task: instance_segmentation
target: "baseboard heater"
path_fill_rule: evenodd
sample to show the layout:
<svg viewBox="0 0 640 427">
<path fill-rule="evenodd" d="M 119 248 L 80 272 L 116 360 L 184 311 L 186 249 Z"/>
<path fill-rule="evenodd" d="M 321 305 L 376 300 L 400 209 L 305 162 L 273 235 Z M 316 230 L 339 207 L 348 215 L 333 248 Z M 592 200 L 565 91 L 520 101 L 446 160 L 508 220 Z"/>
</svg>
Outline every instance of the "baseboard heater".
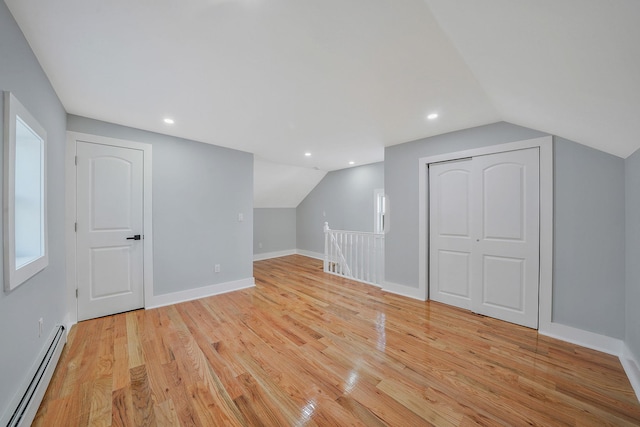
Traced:
<svg viewBox="0 0 640 427">
<path fill-rule="evenodd" d="M 7 427 L 27 426 L 31 424 L 38 410 L 59 359 L 66 340 L 66 332 L 64 326 L 58 326 L 52 334 L 53 338 L 46 351 L 36 371 L 18 405 L 8 422 Z"/>
</svg>

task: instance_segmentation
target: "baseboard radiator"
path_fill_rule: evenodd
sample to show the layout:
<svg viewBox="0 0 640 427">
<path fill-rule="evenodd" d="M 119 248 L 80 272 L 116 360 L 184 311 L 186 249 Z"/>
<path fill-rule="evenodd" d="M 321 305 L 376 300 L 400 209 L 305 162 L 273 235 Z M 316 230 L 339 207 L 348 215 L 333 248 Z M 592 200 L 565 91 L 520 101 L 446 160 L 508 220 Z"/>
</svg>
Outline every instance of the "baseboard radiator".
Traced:
<svg viewBox="0 0 640 427">
<path fill-rule="evenodd" d="M 44 355 L 16 409 L 9 420 L 7 427 L 30 426 L 34 418 L 45 393 L 66 342 L 66 331 L 64 326 L 58 326 L 52 334 L 53 338 L 45 352 Z"/>
</svg>

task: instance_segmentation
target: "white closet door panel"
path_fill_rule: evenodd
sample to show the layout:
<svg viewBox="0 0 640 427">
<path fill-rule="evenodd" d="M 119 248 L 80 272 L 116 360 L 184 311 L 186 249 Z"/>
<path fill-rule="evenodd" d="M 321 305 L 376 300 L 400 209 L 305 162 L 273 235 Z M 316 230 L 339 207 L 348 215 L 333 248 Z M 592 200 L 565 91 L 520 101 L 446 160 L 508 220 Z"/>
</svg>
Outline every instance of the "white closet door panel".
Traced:
<svg viewBox="0 0 640 427">
<path fill-rule="evenodd" d="M 509 163 L 500 163 L 489 167 L 482 171 L 483 187 L 482 213 L 483 223 L 483 239 L 508 240 L 522 240 L 524 236 L 524 202 L 523 198 L 525 194 L 524 187 L 524 165 Z"/>
<path fill-rule="evenodd" d="M 477 286 L 472 286 L 472 310 L 479 313 L 537 329 L 538 321 L 539 258 L 539 171 L 538 148 L 500 153 L 474 158 L 473 207 L 476 238 L 472 260 L 472 274 L 479 282 Z"/>
<path fill-rule="evenodd" d="M 505 309 L 520 312 L 524 311 L 524 301 L 525 287 L 524 272 L 525 260 L 523 259 L 492 256 L 483 256 L 483 284 L 484 288 L 482 294 L 483 299 L 482 304 L 499 309 Z"/>
<path fill-rule="evenodd" d="M 471 159 L 465 160 L 429 165 L 429 182 L 431 198 L 430 209 L 430 277 L 430 295 L 431 299 L 466 309 L 470 308 L 471 253 L 472 247 L 470 209 L 471 203 Z"/>
<path fill-rule="evenodd" d="M 437 257 L 437 273 L 438 271 L 437 282 L 439 285 L 438 290 L 440 294 L 455 298 L 460 297 L 466 299 L 470 298 L 470 253 L 444 250 L 438 250 Z"/>
<path fill-rule="evenodd" d="M 450 170 L 446 170 L 439 174 L 436 179 L 439 184 L 438 193 L 438 214 L 437 212 L 439 235 L 449 237 L 455 237 L 470 238 L 469 212 L 470 190 L 470 171 L 459 169 L 459 165 L 455 165 L 455 169 Z"/>
</svg>

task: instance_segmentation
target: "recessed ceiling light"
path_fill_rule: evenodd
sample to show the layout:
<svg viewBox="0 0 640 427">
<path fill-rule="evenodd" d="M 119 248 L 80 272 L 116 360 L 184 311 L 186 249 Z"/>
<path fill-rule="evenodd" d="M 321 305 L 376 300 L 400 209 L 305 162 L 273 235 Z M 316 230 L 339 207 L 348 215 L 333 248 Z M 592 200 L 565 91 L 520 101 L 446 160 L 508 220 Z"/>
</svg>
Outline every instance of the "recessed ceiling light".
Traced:
<svg viewBox="0 0 640 427">
<path fill-rule="evenodd" d="M 356 163 L 353 161 L 349 161 L 349 165 L 353 165 Z"/>
<path fill-rule="evenodd" d="M 431 120 L 435 120 L 434 119 L 438 118 L 438 114 L 436 113 L 432 113 L 428 115 L 427 114 L 427 119 Z"/>
<path fill-rule="evenodd" d="M 311 155 L 311 153 L 309 152 L 305 152 L 305 154 L 303 154 L 307 157 L 310 157 Z"/>
<path fill-rule="evenodd" d="M 175 123 L 174 119 L 170 118 L 164 118 L 163 120 L 165 124 L 173 124 Z"/>
</svg>

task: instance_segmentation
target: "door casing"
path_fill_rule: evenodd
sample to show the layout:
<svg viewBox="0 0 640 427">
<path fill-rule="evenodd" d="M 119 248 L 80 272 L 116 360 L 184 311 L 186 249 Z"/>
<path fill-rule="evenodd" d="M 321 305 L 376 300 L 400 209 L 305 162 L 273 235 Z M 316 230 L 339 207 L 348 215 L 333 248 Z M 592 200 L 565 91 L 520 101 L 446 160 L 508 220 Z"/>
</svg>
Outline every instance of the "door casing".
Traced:
<svg viewBox="0 0 640 427">
<path fill-rule="evenodd" d="M 145 237 L 142 241 L 144 254 L 143 278 L 144 300 L 144 307 L 151 306 L 150 302 L 153 297 L 153 253 L 152 198 L 152 144 L 117 139 L 83 133 L 67 131 L 67 138 L 65 166 L 65 183 L 66 191 L 65 214 L 66 254 L 67 307 L 68 311 L 64 322 L 69 326 L 76 323 L 78 318 L 76 293 L 77 285 L 77 276 L 76 272 L 77 262 L 75 227 L 77 198 L 76 189 L 76 169 L 75 162 L 77 141 L 81 141 L 118 147 L 137 149 L 143 151 L 144 161 L 143 184 L 144 188 L 143 203 L 143 233 Z"/>
</svg>

